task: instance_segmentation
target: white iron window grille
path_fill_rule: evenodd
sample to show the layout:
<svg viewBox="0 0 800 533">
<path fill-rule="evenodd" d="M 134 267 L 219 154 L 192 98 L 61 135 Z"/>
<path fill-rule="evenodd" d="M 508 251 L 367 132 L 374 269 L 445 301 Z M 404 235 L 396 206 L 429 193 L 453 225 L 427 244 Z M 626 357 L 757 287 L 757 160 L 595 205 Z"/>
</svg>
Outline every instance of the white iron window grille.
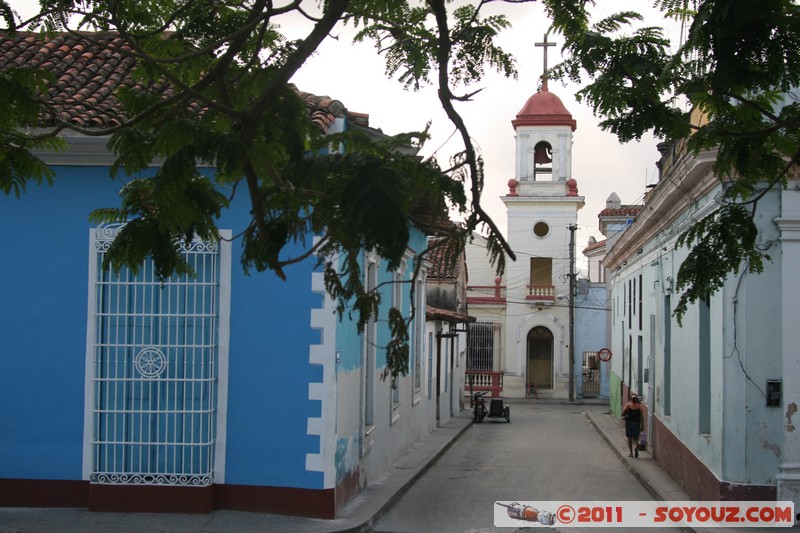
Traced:
<svg viewBox="0 0 800 533">
<path fill-rule="evenodd" d="M 468 325 L 468 349 L 467 370 L 494 371 L 497 361 L 495 354 L 499 354 L 500 334 L 501 324 L 496 322 L 475 322 Z"/>
<path fill-rule="evenodd" d="M 162 281 L 155 275 L 153 261 L 146 260 L 135 274 L 127 269 L 114 273 L 103 270 L 102 263 L 106 252 L 122 225 L 98 227 L 94 241 L 94 293 L 91 348 L 91 481 L 98 483 L 206 486 L 213 482 L 216 427 L 220 261 L 219 244 L 197 241 L 182 245 L 184 255 L 196 276 L 176 275 Z"/>
</svg>

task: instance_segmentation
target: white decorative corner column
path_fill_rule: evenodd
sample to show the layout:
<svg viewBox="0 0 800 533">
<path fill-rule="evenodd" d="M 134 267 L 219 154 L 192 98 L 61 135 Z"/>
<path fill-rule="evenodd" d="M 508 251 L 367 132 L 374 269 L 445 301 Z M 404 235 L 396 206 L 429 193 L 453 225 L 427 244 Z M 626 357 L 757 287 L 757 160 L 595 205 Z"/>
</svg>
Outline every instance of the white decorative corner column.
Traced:
<svg viewBox="0 0 800 533">
<path fill-rule="evenodd" d="M 325 289 L 323 272 L 313 272 L 312 277 L 312 291 L 322 296 L 322 307 L 311 310 L 311 327 L 320 331 L 320 344 L 309 345 L 309 363 L 322 366 L 322 382 L 309 382 L 309 399 L 321 401 L 321 417 L 308 417 L 307 424 L 307 434 L 319 437 L 319 453 L 310 453 L 306 455 L 306 470 L 311 471 L 322 472 L 324 488 L 334 488 L 336 483 L 335 455 L 336 451 L 336 434 L 335 430 L 337 395 L 335 372 L 336 354 L 335 355 L 336 323 L 335 303 Z"/>
<path fill-rule="evenodd" d="M 782 501 L 793 501 L 797 509 L 800 505 L 800 411 L 800 389 L 797 385 L 800 381 L 800 328 L 797 328 L 797 311 L 800 307 L 800 182 L 795 182 L 782 192 L 782 214 L 775 221 L 780 231 L 781 251 L 781 304 L 780 313 L 782 324 L 782 375 L 783 443 L 782 447 L 780 471 L 777 477 L 777 500 Z"/>
</svg>

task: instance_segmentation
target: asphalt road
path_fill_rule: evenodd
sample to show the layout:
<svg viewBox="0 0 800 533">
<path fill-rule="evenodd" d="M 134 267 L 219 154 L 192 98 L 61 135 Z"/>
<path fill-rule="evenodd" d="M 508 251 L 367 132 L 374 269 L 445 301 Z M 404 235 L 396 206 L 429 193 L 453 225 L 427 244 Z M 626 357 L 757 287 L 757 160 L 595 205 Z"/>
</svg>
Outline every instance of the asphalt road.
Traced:
<svg viewBox="0 0 800 533">
<path fill-rule="evenodd" d="M 486 419 L 482 424 L 473 424 L 433 466 L 372 529 L 380 533 L 466 532 L 511 531 L 516 529 L 494 527 L 494 501 L 616 501 L 651 500 L 650 496 L 624 467 L 591 425 L 584 414 L 588 410 L 606 411 L 605 407 L 581 405 L 539 404 L 511 404 L 511 423 L 501 419 Z M 548 531 L 613 531 L 607 528 L 567 528 L 559 527 Z M 534 531 L 522 524 L 517 530 Z"/>
</svg>

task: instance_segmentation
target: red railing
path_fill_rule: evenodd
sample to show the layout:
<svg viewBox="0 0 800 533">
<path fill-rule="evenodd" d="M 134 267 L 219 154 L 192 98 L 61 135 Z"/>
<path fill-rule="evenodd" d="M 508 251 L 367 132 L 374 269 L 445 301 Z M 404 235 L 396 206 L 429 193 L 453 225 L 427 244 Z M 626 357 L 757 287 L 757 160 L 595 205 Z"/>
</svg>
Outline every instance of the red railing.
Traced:
<svg viewBox="0 0 800 533">
<path fill-rule="evenodd" d="M 489 392 L 490 396 L 494 398 L 498 398 L 502 395 L 503 387 L 503 378 L 504 372 L 500 371 L 465 370 L 466 378 L 466 389 L 470 396 L 475 392 L 481 392 L 485 391 Z"/>
<path fill-rule="evenodd" d="M 494 286 L 467 286 L 467 304 L 495 304 L 504 305 L 506 301 L 505 291 L 506 287 L 501 285 L 501 279 L 496 277 Z"/>
</svg>

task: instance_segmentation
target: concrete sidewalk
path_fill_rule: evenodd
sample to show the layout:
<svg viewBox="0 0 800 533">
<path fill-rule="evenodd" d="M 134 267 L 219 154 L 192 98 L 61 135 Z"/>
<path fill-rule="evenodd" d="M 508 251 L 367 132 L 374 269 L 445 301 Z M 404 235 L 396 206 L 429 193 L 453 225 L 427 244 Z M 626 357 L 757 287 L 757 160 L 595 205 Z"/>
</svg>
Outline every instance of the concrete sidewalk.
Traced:
<svg viewBox="0 0 800 533">
<path fill-rule="evenodd" d="M 691 501 L 692 499 L 674 479 L 661 468 L 647 451 L 639 451 L 638 459 L 629 458 L 623 423 L 612 417 L 609 413 L 591 412 L 585 412 L 586 416 L 611 449 L 626 466 L 626 467 L 652 497 L 655 501 Z M 747 527 L 745 528 L 702 528 L 697 531 L 701 533 L 765 532 L 779 530 L 789 530 L 785 528 L 767 528 Z M 694 528 L 683 526 L 681 530 L 695 532 Z"/>
<path fill-rule="evenodd" d="M 624 427 L 621 422 L 617 420 L 607 413 L 587 412 L 586 416 L 611 449 L 620 459 L 639 482 L 655 500 L 672 501 L 686 501 L 691 499 L 678 483 L 658 465 L 653 457 L 646 451 L 640 451 L 638 459 L 629 459 Z"/>
<path fill-rule="evenodd" d="M 464 411 L 445 426 L 434 430 L 427 438 L 406 450 L 380 479 L 372 483 L 343 509 L 338 518 L 331 520 L 314 519 L 268 514 L 227 511 L 223 510 L 201 515 L 142 513 L 102 513 L 72 508 L 45 509 L 35 508 L 0 508 L 0 533 L 40 533 L 131 532 L 193 532 L 242 533 L 253 532 L 286 533 L 309 532 L 317 533 L 369 531 L 371 525 L 385 513 L 405 492 L 451 445 L 473 423 L 470 411 Z"/>
</svg>

